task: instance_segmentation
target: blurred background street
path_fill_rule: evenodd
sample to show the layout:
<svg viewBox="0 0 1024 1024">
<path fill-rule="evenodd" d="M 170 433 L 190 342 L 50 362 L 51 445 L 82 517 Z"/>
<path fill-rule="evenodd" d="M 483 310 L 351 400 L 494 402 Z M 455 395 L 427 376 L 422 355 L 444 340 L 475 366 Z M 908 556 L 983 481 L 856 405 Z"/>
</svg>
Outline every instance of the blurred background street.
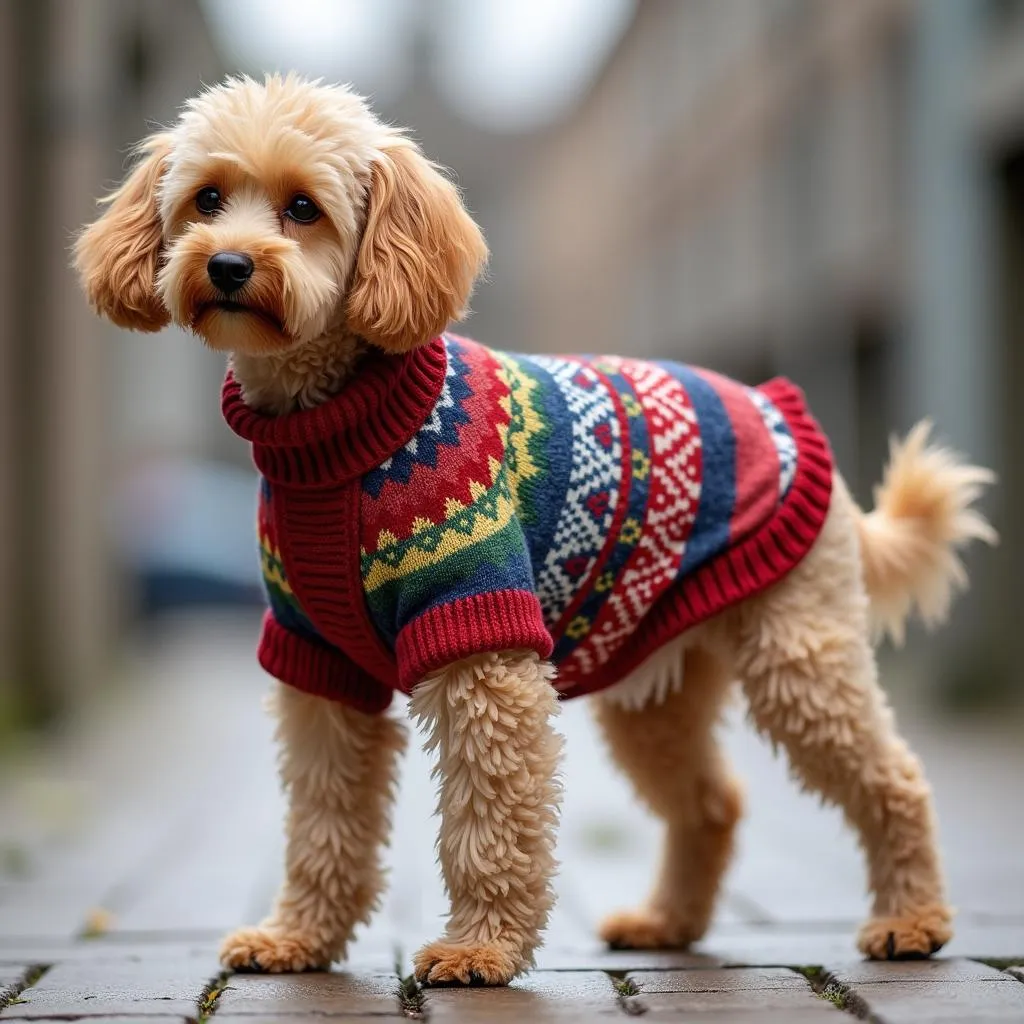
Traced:
<svg viewBox="0 0 1024 1024">
<path fill-rule="evenodd" d="M 246 450 L 219 417 L 222 357 L 172 327 L 156 336 L 121 333 L 90 313 L 68 268 L 71 237 L 122 173 L 127 149 L 201 87 L 235 71 L 290 70 L 355 84 L 387 119 L 410 126 L 430 156 L 452 168 L 493 250 L 490 280 L 479 288 L 465 333 L 500 348 L 674 357 L 756 382 L 781 372 L 802 384 L 858 500 L 869 504 L 891 434 L 930 414 L 940 437 L 1000 475 L 985 505 L 1003 544 L 968 556 L 973 589 L 940 635 L 914 630 L 904 650 L 883 652 L 884 681 L 937 786 L 955 902 L 965 913 L 961 951 L 975 955 L 1024 954 L 1024 879 L 1019 804 L 1024 698 L 1024 224 L 1024 1 L 1000 0 L 176 0 L 0 0 L 0 279 L 0 807 L 0 936 L 64 937 L 80 932 L 93 905 L 105 905 L 129 934 L 209 935 L 262 906 L 274 885 L 281 809 L 269 789 L 272 753 L 258 701 L 268 685 L 253 656 L 262 602 L 253 534 L 255 477 Z M 863 910 L 858 854 L 835 816 L 792 794 L 781 765 L 742 729 L 742 708 L 729 727 L 744 774 L 753 779 L 748 836 L 715 937 L 746 949 L 767 928 L 756 962 L 772 962 L 773 924 L 850 949 L 850 929 Z M 636 897 L 650 871 L 656 833 L 603 763 L 584 708 L 570 707 L 564 719 L 570 742 L 565 843 L 581 845 L 590 874 L 563 873 L 562 945 L 583 942 L 601 912 Z M 416 761 L 399 816 L 395 851 L 417 848 L 420 866 L 400 875 L 371 950 L 434 927 L 439 892 L 424 831 L 431 801 L 425 767 Z M 43 819 L 95 815 L 97 847 L 74 847 L 85 877 L 54 865 Z M 163 804 L 151 786 L 162 777 L 169 793 L 205 796 L 201 806 Z M 161 861 L 162 888 L 141 884 Z M 259 858 L 244 855 L 258 833 Z"/>
<path fill-rule="evenodd" d="M 1001 549 L 972 557 L 973 595 L 958 606 L 952 627 L 932 639 L 916 634 L 896 666 L 925 702 L 1006 708 L 1024 695 L 1024 517 L 1010 513 L 1024 501 L 1024 304 L 1024 4 L 1015 0 L 646 0 L 302 2 L 285 6 L 266 0 L 8 0 L 0 6 L 0 186 L 12 201 L 0 231 L 0 512 L 0 730 L 73 712 L 108 681 L 123 638 L 164 610 L 189 605 L 253 604 L 260 601 L 250 537 L 252 478 L 247 452 L 221 421 L 217 398 L 223 359 L 172 328 L 155 337 L 122 333 L 91 316 L 67 267 L 69 239 L 94 210 L 94 199 L 120 179 L 128 148 L 200 88 L 229 72 L 295 68 L 334 80 L 352 80 L 389 119 L 411 126 L 430 155 L 453 168 L 490 241 L 494 261 L 465 331 L 497 347 L 546 351 L 608 351 L 692 360 L 752 381 L 785 372 L 804 386 L 858 498 L 868 503 L 891 434 L 929 413 L 943 438 L 1001 474 L 986 508 L 1004 537 Z"/>
</svg>

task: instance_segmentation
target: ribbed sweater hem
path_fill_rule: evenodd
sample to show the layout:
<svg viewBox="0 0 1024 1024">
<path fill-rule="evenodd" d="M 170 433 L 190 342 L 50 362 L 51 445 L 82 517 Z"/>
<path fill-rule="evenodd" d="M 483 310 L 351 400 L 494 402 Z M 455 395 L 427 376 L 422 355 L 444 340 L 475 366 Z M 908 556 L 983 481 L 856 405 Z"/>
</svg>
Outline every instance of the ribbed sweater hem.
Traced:
<svg viewBox="0 0 1024 1024">
<path fill-rule="evenodd" d="M 362 670 L 343 654 L 290 632 L 280 626 L 269 611 L 265 615 L 258 650 L 259 664 L 274 678 L 308 694 L 342 702 L 364 713 L 372 714 L 384 711 L 392 702 L 393 690 L 382 685 Z"/>
</svg>

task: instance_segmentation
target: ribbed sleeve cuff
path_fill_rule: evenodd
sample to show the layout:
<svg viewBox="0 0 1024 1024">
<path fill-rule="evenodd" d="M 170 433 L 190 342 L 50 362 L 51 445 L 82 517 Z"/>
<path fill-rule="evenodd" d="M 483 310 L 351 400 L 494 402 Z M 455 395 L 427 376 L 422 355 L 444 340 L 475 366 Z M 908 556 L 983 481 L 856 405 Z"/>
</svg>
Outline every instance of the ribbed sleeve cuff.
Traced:
<svg viewBox="0 0 1024 1024">
<path fill-rule="evenodd" d="M 283 628 L 269 611 L 265 614 L 258 652 L 259 664 L 274 678 L 312 695 L 342 702 L 360 711 L 370 714 L 382 712 L 390 705 L 394 692 L 375 680 L 340 652 L 302 637 Z"/>
<path fill-rule="evenodd" d="M 528 591 L 510 590 L 475 595 L 431 608 L 406 625 L 399 635 L 396 647 L 400 688 L 407 693 L 427 674 L 462 659 L 478 654 L 511 649 L 533 649 L 543 658 L 549 657 L 553 649 L 552 637 L 545 627 L 539 601 Z"/>
</svg>

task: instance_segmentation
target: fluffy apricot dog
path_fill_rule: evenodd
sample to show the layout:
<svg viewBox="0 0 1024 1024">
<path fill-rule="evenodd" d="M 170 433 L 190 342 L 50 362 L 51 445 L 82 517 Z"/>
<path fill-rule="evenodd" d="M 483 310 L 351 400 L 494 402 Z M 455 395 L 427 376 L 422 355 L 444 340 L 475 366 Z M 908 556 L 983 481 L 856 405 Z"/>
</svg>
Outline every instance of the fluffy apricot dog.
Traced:
<svg viewBox="0 0 1024 1024">
<path fill-rule="evenodd" d="M 231 357 L 222 400 L 227 423 L 250 442 L 261 478 L 259 532 L 268 603 L 258 659 L 275 679 L 282 777 L 290 799 L 285 881 L 270 917 L 225 939 L 223 964 L 283 972 L 322 967 L 344 956 L 355 928 L 377 907 L 402 728 L 385 710 L 399 690 L 439 756 L 441 836 L 438 849 L 451 907 L 445 935 L 416 954 L 415 973 L 425 983 L 504 984 L 532 964 L 552 902 L 560 740 L 553 727 L 559 699 L 589 693 L 613 756 L 666 829 L 662 865 L 647 902 L 604 922 L 602 937 L 614 947 L 683 947 L 705 934 L 731 853 L 742 796 L 713 734 L 728 684 L 739 680 L 758 730 L 786 751 L 799 782 L 841 807 L 864 847 L 873 906 L 858 943 L 870 958 L 927 957 L 951 938 L 931 797 L 920 765 L 899 735 L 878 680 L 872 640 L 880 627 L 898 636 L 915 607 L 929 624 L 943 619 L 964 573 L 956 549 L 994 534 L 972 505 L 990 475 L 929 444 L 924 424 L 895 448 L 872 513 L 859 510 L 833 467 L 829 448 L 796 386 L 779 379 L 754 389 L 698 368 L 617 357 L 525 356 L 496 351 L 445 332 L 462 315 L 488 252 L 454 186 L 404 133 L 381 123 L 349 89 L 278 76 L 232 79 L 188 102 L 176 123 L 140 144 L 136 166 L 76 244 L 76 264 L 92 306 L 119 326 L 153 332 L 173 320 Z"/>
</svg>

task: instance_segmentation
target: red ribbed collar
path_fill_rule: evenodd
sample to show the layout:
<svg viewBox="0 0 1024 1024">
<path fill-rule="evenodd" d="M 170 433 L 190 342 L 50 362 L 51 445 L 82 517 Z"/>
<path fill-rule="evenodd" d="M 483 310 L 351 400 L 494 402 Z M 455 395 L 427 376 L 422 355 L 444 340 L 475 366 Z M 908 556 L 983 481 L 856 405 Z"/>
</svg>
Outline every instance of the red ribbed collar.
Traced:
<svg viewBox="0 0 1024 1024">
<path fill-rule="evenodd" d="M 375 353 L 362 362 L 352 380 L 331 400 L 315 408 L 279 416 L 264 415 L 249 408 L 243 400 L 241 387 L 229 370 L 222 389 L 222 414 L 233 431 L 252 444 L 254 463 L 267 480 L 275 484 L 315 487 L 340 484 L 360 476 L 379 465 L 410 440 L 425 421 L 440 394 L 448 364 L 443 339 L 439 337 L 401 357 Z"/>
</svg>

